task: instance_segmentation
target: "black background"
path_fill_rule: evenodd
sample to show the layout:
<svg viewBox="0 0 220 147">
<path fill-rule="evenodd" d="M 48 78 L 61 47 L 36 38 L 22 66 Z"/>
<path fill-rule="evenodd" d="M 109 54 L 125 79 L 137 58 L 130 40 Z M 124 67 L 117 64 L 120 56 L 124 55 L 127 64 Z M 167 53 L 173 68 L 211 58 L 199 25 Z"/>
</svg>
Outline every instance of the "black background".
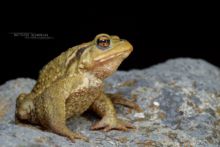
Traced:
<svg viewBox="0 0 220 147">
<path fill-rule="evenodd" d="M 213 64 L 220 67 L 219 56 L 218 52 L 219 48 L 218 20 L 216 17 L 216 9 L 208 10 L 204 8 L 193 11 L 195 7 L 189 8 L 182 8 L 176 7 L 175 9 L 165 8 L 161 9 L 159 8 L 143 10 L 144 11 L 135 13 L 130 8 L 128 13 L 120 9 L 114 13 L 104 9 L 95 13 L 93 10 L 85 12 L 86 14 L 81 13 L 83 9 L 72 12 L 70 8 L 67 16 L 59 12 L 53 15 L 45 12 L 39 16 L 35 13 L 27 14 L 31 11 L 27 11 L 17 14 L 13 13 L 1 20 L 2 25 L 0 34 L 1 52 L 0 64 L 1 70 L 1 74 L 0 83 L 4 83 L 5 81 L 19 77 L 24 77 L 37 78 L 39 70 L 49 61 L 67 49 L 78 44 L 92 40 L 98 33 L 107 33 L 111 35 L 117 35 L 131 42 L 134 47 L 134 51 L 123 63 L 120 67 L 119 70 L 142 69 L 165 61 L 168 59 L 180 57 L 187 57 L 204 59 Z M 12 33 L 23 33 L 46 34 L 53 39 L 43 39 L 37 38 L 33 39 L 22 37 L 17 37 Z"/>
</svg>

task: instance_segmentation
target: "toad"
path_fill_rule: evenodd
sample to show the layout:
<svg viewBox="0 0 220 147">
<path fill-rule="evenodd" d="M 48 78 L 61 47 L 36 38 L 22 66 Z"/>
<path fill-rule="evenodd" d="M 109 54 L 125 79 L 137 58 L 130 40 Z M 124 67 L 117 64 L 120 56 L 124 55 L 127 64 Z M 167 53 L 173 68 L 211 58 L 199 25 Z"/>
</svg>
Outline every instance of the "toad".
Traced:
<svg viewBox="0 0 220 147">
<path fill-rule="evenodd" d="M 72 140 L 79 139 L 87 140 L 86 137 L 78 133 L 72 132 L 66 125 L 66 120 L 72 117 L 83 114 L 87 110 L 91 110 L 98 114 L 102 119 L 91 127 L 92 130 L 103 129 L 104 131 L 108 131 L 114 129 L 125 131 L 134 127 L 129 123 L 121 120 L 117 118 L 116 111 L 112 103 L 116 103 L 135 108 L 135 109 L 140 110 L 139 106 L 133 102 L 127 99 L 119 98 L 112 99 L 113 95 L 104 93 L 103 84 L 104 86 L 103 80 L 113 74 L 124 59 L 127 58 L 134 48 L 132 46 L 128 41 L 121 39 L 117 36 L 111 36 L 107 34 L 98 34 L 94 40 L 71 48 L 64 52 L 44 66 L 40 72 L 39 77 L 31 92 L 27 94 L 23 93 L 19 95 L 16 101 L 16 120 L 20 122 L 24 122 L 38 125 L 44 128 L 60 135 L 65 136 Z"/>
</svg>

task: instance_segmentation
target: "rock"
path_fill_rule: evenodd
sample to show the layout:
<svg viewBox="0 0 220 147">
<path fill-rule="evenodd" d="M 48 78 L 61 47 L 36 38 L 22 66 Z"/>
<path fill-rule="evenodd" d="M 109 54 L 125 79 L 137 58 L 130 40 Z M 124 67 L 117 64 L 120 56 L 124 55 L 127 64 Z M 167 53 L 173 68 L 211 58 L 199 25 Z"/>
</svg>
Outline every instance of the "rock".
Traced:
<svg viewBox="0 0 220 147">
<path fill-rule="evenodd" d="M 91 124 L 99 119 L 94 115 L 90 115 L 89 112 L 82 116 L 73 118 L 68 121 L 68 125 L 71 130 L 84 134 L 90 138 L 90 142 L 84 142 L 78 139 L 74 144 L 66 138 L 53 133 L 41 130 L 36 127 L 27 125 L 17 125 L 14 121 L 15 101 L 20 92 L 29 92 L 33 86 L 35 82 L 34 80 L 21 78 L 9 81 L 0 87 L 0 138 L 1 146 L 13 147 L 22 146 L 42 146 L 46 147 L 57 146 L 122 146 L 194 146 L 199 147 L 212 146 L 216 147 L 220 145 L 220 70 L 216 67 L 203 60 L 184 58 L 169 60 L 167 62 L 153 66 L 147 69 L 139 70 L 132 70 L 127 72 L 121 71 L 116 72 L 112 77 L 106 79 L 106 92 L 113 93 L 119 93 L 137 102 L 142 108 L 145 111 L 141 114 L 123 106 L 116 106 L 117 111 L 120 118 L 130 121 L 136 126 L 136 129 L 127 132 L 115 131 L 106 132 L 89 130 Z"/>
</svg>

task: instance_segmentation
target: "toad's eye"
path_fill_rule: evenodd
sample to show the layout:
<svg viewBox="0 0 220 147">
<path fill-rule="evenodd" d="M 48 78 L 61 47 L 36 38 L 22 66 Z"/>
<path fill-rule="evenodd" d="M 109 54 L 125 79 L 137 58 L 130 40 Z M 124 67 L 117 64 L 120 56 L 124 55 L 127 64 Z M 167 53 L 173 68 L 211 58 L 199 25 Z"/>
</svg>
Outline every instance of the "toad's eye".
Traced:
<svg viewBox="0 0 220 147">
<path fill-rule="evenodd" d="M 97 38 L 97 42 L 95 43 L 97 43 L 97 47 L 104 50 L 109 48 L 110 44 L 110 40 L 109 37 L 105 36 L 99 36 L 101 37 Z"/>
</svg>

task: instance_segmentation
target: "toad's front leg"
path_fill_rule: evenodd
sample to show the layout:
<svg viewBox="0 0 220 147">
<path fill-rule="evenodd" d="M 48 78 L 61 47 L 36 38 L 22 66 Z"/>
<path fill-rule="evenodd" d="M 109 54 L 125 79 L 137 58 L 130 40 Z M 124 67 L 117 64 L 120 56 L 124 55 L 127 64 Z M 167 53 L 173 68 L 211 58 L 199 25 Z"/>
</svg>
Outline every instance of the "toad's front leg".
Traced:
<svg viewBox="0 0 220 147">
<path fill-rule="evenodd" d="M 126 131 L 129 129 L 127 128 L 134 128 L 130 123 L 126 122 L 123 121 L 117 118 L 115 109 L 110 99 L 103 93 L 102 93 L 100 97 L 92 104 L 91 109 L 97 113 L 98 115 L 102 117 L 102 119 L 98 122 L 94 124 L 91 128 L 93 130 L 99 129 L 103 129 L 104 131 L 108 131 L 114 129 Z"/>
</svg>

